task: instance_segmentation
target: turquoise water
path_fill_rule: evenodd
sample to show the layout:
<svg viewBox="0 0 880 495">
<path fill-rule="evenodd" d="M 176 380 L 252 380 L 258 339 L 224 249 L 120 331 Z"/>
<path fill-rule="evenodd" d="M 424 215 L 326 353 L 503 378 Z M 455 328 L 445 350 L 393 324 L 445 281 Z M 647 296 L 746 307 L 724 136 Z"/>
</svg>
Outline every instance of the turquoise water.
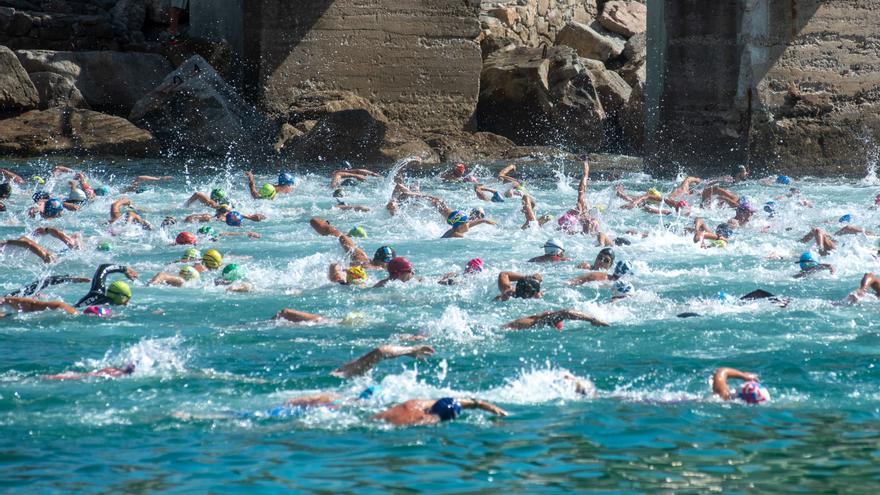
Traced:
<svg viewBox="0 0 880 495">
<path fill-rule="evenodd" d="M 171 244 L 181 225 L 148 233 L 132 226 L 108 233 L 109 197 L 51 224 L 83 235 L 84 249 L 66 252 L 56 240 L 39 239 L 61 258 L 50 266 L 18 248 L 0 251 L 0 287 L 8 292 L 46 273 L 90 276 L 100 262 L 125 263 L 140 271 L 132 304 L 105 320 L 49 312 L 0 318 L 0 490 L 21 493 L 70 492 L 243 492 L 288 490 L 322 492 L 600 492 L 875 492 L 880 480 L 879 303 L 873 296 L 856 305 L 834 305 L 856 287 L 864 271 L 878 271 L 877 237 L 841 236 L 839 249 L 823 259 L 838 269 L 802 281 L 792 279 L 803 245 L 795 241 L 815 225 L 836 231 L 838 216 L 852 212 L 857 225 L 880 231 L 880 211 L 869 209 L 879 185 L 873 174 L 861 181 L 807 180 L 797 183 L 814 208 L 783 199 L 781 213 L 771 222 L 762 211 L 727 249 L 699 249 L 680 229 L 693 220 L 619 209 L 611 181 L 590 183 L 589 204 L 605 206 L 604 230 L 633 240 L 632 245 L 616 248 L 617 258 L 634 262 L 636 295 L 611 305 L 608 286 L 568 287 L 563 282 L 580 272 L 573 263 L 537 266 L 526 263 L 556 231 L 550 227 L 523 231 L 518 200 L 498 204 L 478 202 L 469 186 L 417 177 L 422 189 L 466 210 L 481 205 L 500 226 L 477 226 L 465 239 L 439 240 L 446 227 L 434 210 L 411 204 L 392 220 L 383 208 L 392 188 L 390 180 L 378 178 L 348 190 L 347 202 L 371 206 L 369 213 L 335 211 L 326 177 L 300 171 L 297 193 L 268 202 L 250 200 L 241 172 L 188 175 L 189 164 L 174 180 L 130 196 L 140 212 L 157 226 L 165 216 L 207 211 L 180 206 L 192 192 L 225 187 L 241 211 L 265 213 L 269 220 L 248 226 L 263 238 L 223 237 L 209 245 L 248 269 L 254 293 L 230 293 L 208 281 L 183 288 L 144 286 L 144 281 L 173 262 L 184 250 Z M 344 231 L 361 224 L 370 236 L 357 242 L 370 254 L 385 243 L 412 260 L 424 282 L 369 290 L 333 286 L 326 280 L 326 266 L 344 256 L 335 238 L 316 236 L 307 223 L 320 215 Z M 502 420 L 468 410 L 459 420 L 434 426 L 395 428 L 370 420 L 372 414 L 408 398 L 437 398 L 448 395 L 484 397 L 512 413 Z M 356 395 L 367 385 L 382 385 L 378 396 L 348 409 L 313 409 L 296 418 L 176 419 L 174 412 L 202 415 L 268 409 L 292 397 L 320 391 Z M 382 363 L 368 375 L 347 382 L 328 375 L 335 367 L 380 345 L 414 333 L 424 334 L 437 353 L 423 362 L 405 358 Z M 759 373 L 774 399 L 757 407 L 710 398 L 709 378 L 721 364 Z M 578 171 L 550 168 L 551 174 L 526 176 L 540 213 L 560 214 L 575 203 Z M 605 329 L 569 321 L 561 333 L 549 328 L 507 333 L 500 325 L 520 316 L 567 307 L 588 311 L 612 324 Z M 541 300 L 493 302 L 499 270 L 543 273 L 545 297 Z M 43 223 L 26 218 L 31 191 L 17 190 L 0 220 L 0 237 L 17 237 Z M 159 170 L 156 163 L 142 162 L 122 166 L 90 165 L 93 184 L 109 183 L 115 198 L 136 173 Z M 130 362 L 138 366 L 132 377 L 55 382 L 42 375 L 89 371 Z M 758 288 L 794 298 L 785 310 L 763 301 L 739 306 L 718 299 L 719 290 L 737 296 Z M 311 326 L 272 322 L 271 317 L 285 306 L 350 322 Z M 434 282 L 476 255 L 485 260 L 485 272 L 451 288 Z M 752 181 L 732 187 L 759 205 L 786 190 Z M 598 250 L 590 237 L 564 237 L 568 253 L 579 261 L 592 261 Z M 673 183 L 635 174 L 619 180 L 630 191 L 671 190 Z M 44 297 L 74 303 L 88 290 L 83 283 L 47 289 Z M 565 371 L 591 380 L 596 397 L 580 397 L 562 376 Z M 713 226 L 732 216 L 731 209 L 694 209 Z M 46 175 L 48 164 L 14 165 L 16 171 Z M 490 186 L 498 186 L 487 169 L 477 170 Z M 95 250 L 104 239 L 114 244 L 110 253 Z M 701 318 L 675 318 L 685 310 L 703 314 Z M 48 185 L 61 192 L 65 183 L 60 179 Z M 648 235 L 624 234 L 630 228 Z"/>
</svg>

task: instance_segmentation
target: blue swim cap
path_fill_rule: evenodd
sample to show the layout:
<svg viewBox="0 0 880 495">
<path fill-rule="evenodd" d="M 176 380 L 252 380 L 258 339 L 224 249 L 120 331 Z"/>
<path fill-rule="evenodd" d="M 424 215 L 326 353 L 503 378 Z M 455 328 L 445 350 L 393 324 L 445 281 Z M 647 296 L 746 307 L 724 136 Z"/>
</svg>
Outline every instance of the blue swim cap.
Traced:
<svg viewBox="0 0 880 495">
<path fill-rule="evenodd" d="M 501 194 L 497 191 L 495 191 L 491 199 L 492 202 L 500 203 L 505 201 Z"/>
<path fill-rule="evenodd" d="M 812 267 L 816 266 L 818 263 L 814 256 L 813 256 L 811 252 L 805 252 L 800 255 L 799 263 L 802 270 L 805 270 Z"/>
<path fill-rule="evenodd" d="M 733 229 L 726 223 L 722 223 L 717 227 L 715 233 L 719 236 L 728 239 L 734 235 Z"/>
<path fill-rule="evenodd" d="M 612 293 L 613 297 L 624 297 L 630 294 L 634 290 L 634 286 L 630 283 L 622 280 L 617 280 L 614 284 L 612 288 Z"/>
<path fill-rule="evenodd" d="M 788 185 L 791 183 L 791 179 L 788 176 L 784 175 L 781 175 L 777 176 L 776 181 L 777 184 Z"/>
<path fill-rule="evenodd" d="M 46 200 L 50 199 L 50 196 L 48 192 L 44 191 L 36 191 L 32 196 L 34 203 L 36 203 L 42 200 Z"/>
<path fill-rule="evenodd" d="M 231 211 L 226 214 L 225 221 L 227 225 L 236 227 L 241 225 L 243 221 L 243 215 L 236 211 Z"/>
<path fill-rule="evenodd" d="M 632 273 L 633 268 L 631 263 L 627 261 L 618 261 L 615 266 L 614 271 L 614 276 L 618 278 Z"/>
<path fill-rule="evenodd" d="M 436 415 L 443 421 L 446 421 L 454 419 L 460 415 L 461 411 L 461 405 L 458 400 L 446 397 L 448 398 L 442 398 L 436 401 L 432 406 L 429 412 Z"/>
<path fill-rule="evenodd" d="M 853 221 L 853 215 L 851 214 L 845 214 L 839 218 L 839 222 L 842 223 L 849 223 Z"/>
<path fill-rule="evenodd" d="M 763 210 L 768 213 L 771 217 L 776 213 L 777 205 L 774 201 L 769 201 L 764 205 Z"/>
<path fill-rule="evenodd" d="M 279 174 L 277 183 L 280 185 L 295 185 L 295 179 L 292 174 L 285 172 Z"/>
<path fill-rule="evenodd" d="M 456 227 L 467 222 L 469 219 L 468 215 L 461 211 L 456 210 L 450 213 L 447 218 L 447 223 L 453 227 Z"/>
<path fill-rule="evenodd" d="M 381 393 L 381 387 L 377 385 L 373 385 L 366 388 L 359 394 L 358 399 L 363 400 L 367 400 L 380 393 Z"/>
<path fill-rule="evenodd" d="M 395 252 L 392 247 L 386 246 L 381 246 L 375 253 L 373 259 L 374 262 L 378 261 L 380 262 L 389 263 L 395 256 Z"/>
<path fill-rule="evenodd" d="M 43 211 L 44 216 L 49 217 L 53 217 L 57 216 L 62 213 L 63 209 L 63 205 L 61 200 L 56 198 L 47 200 L 44 204 Z"/>
<path fill-rule="evenodd" d="M 108 187 L 105 184 L 94 189 L 95 195 L 98 196 L 104 196 L 108 195 L 110 191 Z"/>
</svg>

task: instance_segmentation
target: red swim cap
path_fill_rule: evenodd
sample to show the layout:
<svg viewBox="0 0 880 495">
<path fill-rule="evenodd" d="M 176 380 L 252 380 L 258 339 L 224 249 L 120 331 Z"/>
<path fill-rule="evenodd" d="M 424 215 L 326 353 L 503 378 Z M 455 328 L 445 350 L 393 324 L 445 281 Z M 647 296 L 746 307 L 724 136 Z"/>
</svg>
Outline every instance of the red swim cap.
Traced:
<svg viewBox="0 0 880 495">
<path fill-rule="evenodd" d="M 412 272 L 413 268 L 412 263 L 407 259 L 403 257 L 395 257 L 388 263 L 387 268 L 389 275 L 393 278 L 397 278 L 403 274 L 407 272 Z"/>
<path fill-rule="evenodd" d="M 190 232 L 185 231 L 178 234 L 176 238 L 176 244 L 182 245 L 193 244 L 193 245 L 197 243 L 197 239 L 195 235 Z"/>
<path fill-rule="evenodd" d="M 464 174 L 465 170 L 465 165 L 462 163 L 458 163 L 454 165 L 454 172 L 459 176 Z"/>
</svg>

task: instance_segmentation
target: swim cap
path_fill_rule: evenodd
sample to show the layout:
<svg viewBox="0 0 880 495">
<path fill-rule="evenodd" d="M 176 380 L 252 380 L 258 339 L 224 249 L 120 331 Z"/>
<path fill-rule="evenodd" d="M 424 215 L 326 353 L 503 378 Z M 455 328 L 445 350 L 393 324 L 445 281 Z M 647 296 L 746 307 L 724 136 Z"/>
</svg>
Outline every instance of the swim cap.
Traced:
<svg viewBox="0 0 880 495">
<path fill-rule="evenodd" d="M 218 203 L 223 201 L 227 198 L 227 194 L 224 190 L 219 188 L 214 188 L 210 193 L 210 199 Z"/>
<path fill-rule="evenodd" d="M 219 216 L 224 215 L 230 211 L 232 211 L 232 206 L 229 204 L 224 203 L 219 205 L 218 206 L 215 212 L 215 215 L 219 217 Z"/>
<path fill-rule="evenodd" d="M 500 203 L 505 201 L 501 194 L 497 191 L 495 191 L 491 199 L 492 202 Z"/>
<path fill-rule="evenodd" d="M 763 210 L 768 213 L 771 217 L 776 213 L 777 205 L 774 201 L 769 201 L 764 205 Z"/>
<path fill-rule="evenodd" d="M 465 223 L 469 220 L 468 216 L 464 213 L 456 210 L 450 213 L 447 218 L 447 223 L 453 227 L 456 227 Z"/>
<path fill-rule="evenodd" d="M 373 262 L 377 262 L 388 263 L 395 257 L 395 252 L 392 247 L 386 246 L 381 246 L 375 253 L 373 258 Z"/>
<path fill-rule="evenodd" d="M 715 232 L 717 236 L 722 237 L 728 239 L 734 235 L 733 229 L 726 223 L 722 223 L 717 227 Z"/>
<path fill-rule="evenodd" d="M 878 193 L 875 197 L 875 204 L 880 205 L 880 193 Z"/>
<path fill-rule="evenodd" d="M 472 174 L 474 173 L 471 173 L 461 179 L 465 182 L 474 183 L 476 183 L 480 181 Z"/>
<path fill-rule="evenodd" d="M 647 195 L 654 198 L 658 198 L 662 197 L 661 193 L 655 188 L 652 187 L 647 190 Z"/>
<path fill-rule="evenodd" d="M 851 214 L 845 214 L 839 218 L 839 222 L 842 223 L 849 223 L 853 221 L 853 215 Z"/>
<path fill-rule="evenodd" d="M 361 267 L 357 266 L 353 266 L 346 270 L 346 281 L 348 284 L 361 285 L 367 281 L 367 274 L 365 270 Z"/>
<path fill-rule="evenodd" d="M 88 315 L 92 315 L 97 316 L 101 318 L 110 317 L 111 315 L 111 311 L 109 308 L 102 306 L 89 306 L 83 310 L 83 314 Z"/>
<path fill-rule="evenodd" d="M 0 183 L 0 198 L 4 198 L 10 196 L 10 195 L 12 191 L 12 185 L 7 182 L 3 182 L 5 183 Z"/>
<path fill-rule="evenodd" d="M 514 297 L 519 298 L 527 299 L 536 297 L 540 291 L 541 285 L 539 281 L 531 277 L 527 277 L 517 281 L 515 289 Z"/>
<path fill-rule="evenodd" d="M 380 393 L 381 393 L 381 387 L 377 385 L 373 385 L 366 388 L 359 394 L 358 399 L 363 400 L 367 400 Z"/>
<path fill-rule="evenodd" d="M 37 203 L 43 200 L 48 200 L 50 197 L 49 193 L 45 191 L 36 191 L 32 196 L 34 203 Z"/>
<path fill-rule="evenodd" d="M 56 199 L 50 199 L 45 202 L 43 208 L 43 215 L 47 217 L 55 217 L 61 214 L 63 210 L 63 205 L 60 199 L 54 198 Z"/>
<path fill-rule="evenodd" d="M 737 211 L 738 210 L 751 212 L 755 211 L 750 202 L 748 196 L 741 196 L 738 201 Z"/>
<path fill-rule="evenodd" d="M 182 266 L 179 272 L 180 277 L 187 281 L 198 280 L 200 279 L 200 275 L 198 271 L 194 267 L 190 266 Z"/>
<path fill-rule="evenodd" d="M 273 185 L 269 184 L 270 183 L 265 183 L 259 191 L 259 195 L 261 199 L 274 199 L 276 195 L 276 191 Z"/>
<path fill-rule="evenodd" d="M 538 220 L 539 224 L 543 225 L 545 223 L 553 221 L 554 217 L 548 214 L 544 214 L 537 218 L 539 219 Z"/>
<path fill-rule="evenodd" d="M 217 250 L 213 249 L 209 249 L 203 254 L 202 259 L 202 263 L 208 268 L 214 270 L 219 269 L 222 263 L 223 259 L 221 254 Z"/>
<path fill-rule="evenodd" d="M 561 229 L 567 232 L 575 232 L 579 224 L 577 217 L 577 211 L 573 210 L 570 210 L 558 218 L 557 222 Z"/>
<path fill-rule="evenodd" d="M 98 246 L 98 250 L 103 251 L 111 251 L 112 247 L 112 244 L 108 241 L 102 241 Z"/>
<path fill-rule="evenodd" d="M 222 276 L 223 280 L 230 282 L 237 281 L 243 279 L 245 276 L 244 270 L 238 265 L 234 263 L 231 263 L 225 266 L 222 272 Z"/>
<path fill-rule="evenodd" d="M 633 268 L 631 263 L 627 261 L 618 261 L 615 266 L 613 274 L 616 277 L 622 277 L 626 275 L 631 274 Z"/>
<path fill-rule="evenodd" d="M 98 196 L 104 196 L 108 195 L 110 191 L 108 186 L 103 185 L 94 189 L 95 195 Z"/>
<path fill-rule="evenodd" d="M 788 176 L 784 175 L 778 175 L 776 179 L 776 184 L 788 185 L 791 183 L 791 179 Z"/>
<path fill-rule="evenodd" d="M 86 201 L 87 197 L 85 192 L 78 188 L 73 188 L 70 192 L 68 199 L 70 201 Z"/>
<path fill-rule="evenodd" d="M 719 248 L 724 248 L 727 246 L 727 242 L 723 239 L 715 239 L 717 240 L 713 240 L 710 244 L 712 247 Z"/>
<path fill-rule="evenodd" d="M 405 273 L 412 272 L 413 268 L 412 263 L 407 259 L 403 257 L 396 257 L 388 262 L 387 269 L 391 278 L 398 278 Z"/>
<path fill-rule="evenodd" d="M 456 163 L 453 168 L 453 170 L 454 174 L 458 176 L 462 176 L 464 173 L 466 169 L 465 165 L 462 163 Z"/>
<path fill-rule="evenodd" d="M 226 214 L 225 219 L 226 224 L 230 226 L 236 227 L 241 226 L 243 220 L 243 216 L 239 212 L 235 211 L 231 211 Z"/>
<path fill-rule="evenodd" d="M 432 405 L 429 412 L 438 416 L 442 422 L 457 418 L 461 413 L 461 405 L 458 400 L 451 398 L 441 398 Z"/>
<path fill-rule="evenodd" d="M 812 254 L 811 252 L 805 252 L 800 255 L 799 261 L 800 269 L 805 270 L 814 267 L 819 263 Z"/>
<path fill-rule="evenodd" d="M 612 295 L 615 297 L 623 297 L 628 295 L 635 289 L 631 283 L 620 280 L 616 280 L 612 288 Z"/>
<path fill-rule="evenodd" d="M 677 209 L 685 208 L 689 206 L 689 203 L 685 200 L 678 200 L 680 201 L 676 202 L 675 207 Z"/>
<path fill-rule="evenodd" d="M 348 236 L 353 237 L 366 238 L 367 236 L 366 230 L 359 226 L 356 226 L 349 230 L 348 235 Z"/>
<path fill-rule="evenodd" d="M 46 183 L 45 179 L 40 176 L 36 175 L 35 175 L 31 177 L 34 181 L 35 182 L 39 184 L 44 184 Z"/>
<path fill-rule="evenodd" d="M 213 235 L 216 233 L 212 226 L 206 225 L 204 225 L 199 228 L 197 232 L 202 235 Z"/>
<path fill-rule="evenodd" d="M 197 260 L 201 258 L 201 254 L 198 249 L 192 248 L 186 249 L 182 258 L 184 260 L 191 260 L 189 261 Z"/>
<path fill-rule="evenodd" d="M 114 304 L 121 305 L 126 305 L 132 296 L 132 292 L 128 284 L 122 281 L 115 281 L 107 288 L 106 295 Z"/>
<path fill-rule="evenodd" d="M 560 255 L 565 251 L 564 245 L 559 239 L 551 238 L 546 241 L 543 247 L 544 251 L 546 255 Z"/>
<path fill-rule="evenodd" d="M 467 262 L 464 274 L 473 274 L 478 273 L 482 271 L 484 266 L 483 261 L 479 258 L 473 258 Z"/>
<path fill-rule="evenodd" d="M 185 231 L 179 233 L 176 237 L 175 243 L 179 245 L 196 244 L 197 240 L 196 236 L 190 232 Z"/>
<path fill-rule="evenodd" d="M 278 181 L 277 181 L 279 185 L 289 185 L 291 186 L 295 184 L 295 179 L 292 174 L 285 172 L 281 172 L 278 177 Z"/>
<path fill-rule="evenodd" d="M 357 185 L 358 183 L 355 179 L 351 178 L 347 178 L 340 182 L 340 185 L 344 187 L 352 187 Z"/>
<path fill-rule="evenodd" d="M 344 190 L 340 188 L 338 188 L 334 190 L 332 196 L 335 198 L 340 198 L 345 196 Z"/>
<path fill-rule="evenodd" d="M 770 400 L 770 395 L 767 389 L 759 383 L 755 381 L 749 381 L 744 383 L 738 395 L 741 399 L 750 404 L 756 404 Z"/>
<path fill-rule="evenodd" d="M 485 218 L 485 212 L 483 208 L 481 207 L 477 207 L 473 209 L 472 209 L 470 213 L 470 217 L 477 219 L 481 219 Z"/>
<path fill-rule="evenodd" d="M 615 258 L 615 254 L 611 248 L 606 247 L 599 251 L 598 255 L 597 253 L 597 258 L 601 256 L 606 256 L 610 257 L 611 261 L 613 262 Z"/>
</svg>

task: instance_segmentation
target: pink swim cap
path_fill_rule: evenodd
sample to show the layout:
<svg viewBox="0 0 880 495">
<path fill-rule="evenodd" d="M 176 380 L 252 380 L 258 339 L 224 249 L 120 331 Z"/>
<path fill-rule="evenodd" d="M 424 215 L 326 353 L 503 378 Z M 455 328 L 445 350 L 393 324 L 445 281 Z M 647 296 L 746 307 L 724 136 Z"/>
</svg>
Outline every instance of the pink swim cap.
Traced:
<svg viewBox="0 0 880 495">
<path fill-rule="evenodd" d="M 471 274 L 478 273 L 482 271 L 484 266 L 483 261 L 479 258 L 475 258 L 468 261 L 466 265 L 465 272 L 467 274 Z"/>
<path fill-rule="evenodd" d="M 403 274 L 407 272 L 412 272 L 413 268 L 412 263 L 407 259 L 403 257 L 395 257 L 388 263 L 387 268 L 389 275 L 393 278 L 397 278 Z"/>
<path fill-rule="evenodd" d="M 101 318 L 110 317 L 111 315 L 111 311 L 109 308 L 102 306 L 88 306 L 83 312 L 83 314 L 88 315 L 92 315 L 97 316 Z"/>
</svg>

